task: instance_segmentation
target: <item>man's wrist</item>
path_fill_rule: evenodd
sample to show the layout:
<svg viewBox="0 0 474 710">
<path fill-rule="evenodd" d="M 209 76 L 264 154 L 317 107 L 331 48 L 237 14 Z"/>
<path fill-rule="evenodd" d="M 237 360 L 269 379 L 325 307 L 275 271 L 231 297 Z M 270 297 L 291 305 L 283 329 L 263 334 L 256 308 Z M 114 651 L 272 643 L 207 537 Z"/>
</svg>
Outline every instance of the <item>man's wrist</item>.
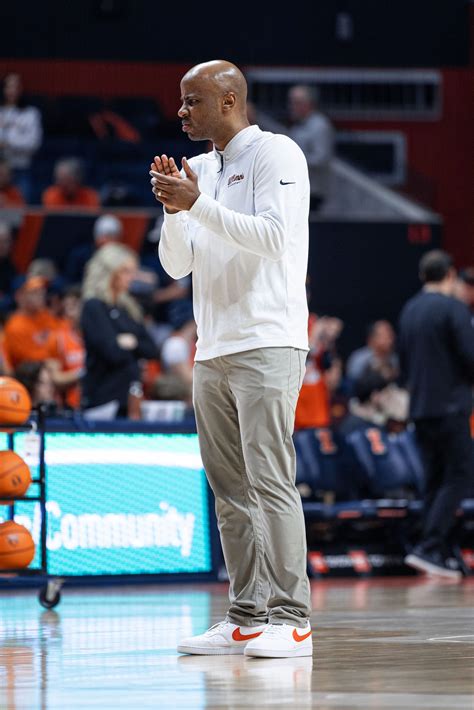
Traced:
<svg viewBox="0 0 474 710">
<path fill-rule="evenodd" d="M 201 191 L 200 193 L 199 191 L 196 197 L 193 202 L 188 209 L 189 210 L 191 210 L 201 195 Z"/>
</svg>

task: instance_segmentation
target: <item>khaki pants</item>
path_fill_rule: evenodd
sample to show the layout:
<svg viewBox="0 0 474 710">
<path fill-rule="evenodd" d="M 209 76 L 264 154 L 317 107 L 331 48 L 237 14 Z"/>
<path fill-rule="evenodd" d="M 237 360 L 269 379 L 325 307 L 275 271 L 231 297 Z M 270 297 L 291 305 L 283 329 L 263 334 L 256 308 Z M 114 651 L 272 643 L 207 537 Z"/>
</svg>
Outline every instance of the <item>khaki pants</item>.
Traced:
<svg viewBox="0 0 474 710">
<path fill-rule="evenodd" d="M 224 556 L 230 580 L 228 620 L 240 625 L 255 625 L 269 622 L 304 626 L 310 614 L 310 589 L 306 571 L 307 558 L 304 520 L 300 496 L 295 486 L 296 459 L 292 438 L 296 403 L 304 375 L 306 352 L 290 347 L 270 347 L 196 362 L 194 370 L 194 404 L 202 459 L 216 502 L 216 511 Z"/>
</svg>

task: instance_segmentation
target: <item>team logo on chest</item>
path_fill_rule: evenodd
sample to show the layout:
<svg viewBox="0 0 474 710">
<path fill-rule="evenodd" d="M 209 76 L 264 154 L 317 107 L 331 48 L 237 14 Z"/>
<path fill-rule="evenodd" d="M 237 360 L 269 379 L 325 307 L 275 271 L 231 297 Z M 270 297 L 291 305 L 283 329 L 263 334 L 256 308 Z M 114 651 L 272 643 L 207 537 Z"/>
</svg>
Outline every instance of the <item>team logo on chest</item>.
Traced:
<svg viewBox="0 0 474 710">
<path fill-rule="evenodd" d="M 243 180 L 244 178 L 244 174 L 235 174 L 230 177 L 229 177 L 227 185 L 228 187 L 234 184 Z"/>
</svg>

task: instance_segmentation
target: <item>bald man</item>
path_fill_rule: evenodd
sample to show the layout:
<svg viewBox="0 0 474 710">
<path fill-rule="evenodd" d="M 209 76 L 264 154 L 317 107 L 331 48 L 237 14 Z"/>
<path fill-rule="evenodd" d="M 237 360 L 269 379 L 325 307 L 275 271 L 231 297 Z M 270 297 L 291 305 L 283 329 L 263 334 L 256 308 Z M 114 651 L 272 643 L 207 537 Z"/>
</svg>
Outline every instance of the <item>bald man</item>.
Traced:
<svg viewBox="0 0 474 710">
<path fill-rule="evenodd" d="M 211 61 L 193 67 L 182 79 L 180 116 L 183 130 L 191 140 L 212 140 L 215 149 L 183 162 L 180 172 L 173 157 L 156 156 L 151 166 L 153 193 L 164 206 L 164 219 L 159 248 L 162 264 L 171 277 L 178 279 L 192 273 L 195 318 L 199 329 L 194 371 L 193 396 L 202 460 L 214 495 L 223 551 L 230 581 L 230 604 L 226 618 L 201 635 L 182 640 L 177 651 L 192 654 L 240 654 L 265 657 L 311 656 L 310 591 L 306 570 L 306 542 L 301 500 L 295 485 L 295 453 L 292 440 L 295 408 L 305 369 L 308 315 L 305 288 L 308 247 L 309 184 L 307 163 L 300 148 L 288 137 L 266 132 L 248 124 L 246 109 L 246 82 L 238 67 L 226 61 Z"/>
</svg>

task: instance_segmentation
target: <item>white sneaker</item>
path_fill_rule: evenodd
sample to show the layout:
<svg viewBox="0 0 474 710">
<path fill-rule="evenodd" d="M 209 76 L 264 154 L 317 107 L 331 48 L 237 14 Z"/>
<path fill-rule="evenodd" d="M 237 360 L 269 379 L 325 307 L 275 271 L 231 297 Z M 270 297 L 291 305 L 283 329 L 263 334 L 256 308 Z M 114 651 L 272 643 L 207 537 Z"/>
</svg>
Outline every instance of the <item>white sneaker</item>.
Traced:
<svg viewBox="0 0 474 710">
<path fill-rule="evenodd" d="M 269 624 L 265 626 L 263 632 L 256 638 L 250 641 L 246 646 L 244 652 L 245 656 L 273 658 L 285 658 L 292 657 L 311 656 L 313 652 L 312 637 L 312 631 L 309 623 L 303 628 L 287 624 Z"/>
<path fill-rule="evenodd" d="M 243 654 L 246 646 L 250 640 L 255 640 L 263 631 L 267 625 L 251 626 L 240 626 L 227 621 L 223 621 L 214 625 L 203 634 L 183 639 L 177 647 L 178 652 L 182 653 L 202 655 L 216 655 Z"/>
</svg>

